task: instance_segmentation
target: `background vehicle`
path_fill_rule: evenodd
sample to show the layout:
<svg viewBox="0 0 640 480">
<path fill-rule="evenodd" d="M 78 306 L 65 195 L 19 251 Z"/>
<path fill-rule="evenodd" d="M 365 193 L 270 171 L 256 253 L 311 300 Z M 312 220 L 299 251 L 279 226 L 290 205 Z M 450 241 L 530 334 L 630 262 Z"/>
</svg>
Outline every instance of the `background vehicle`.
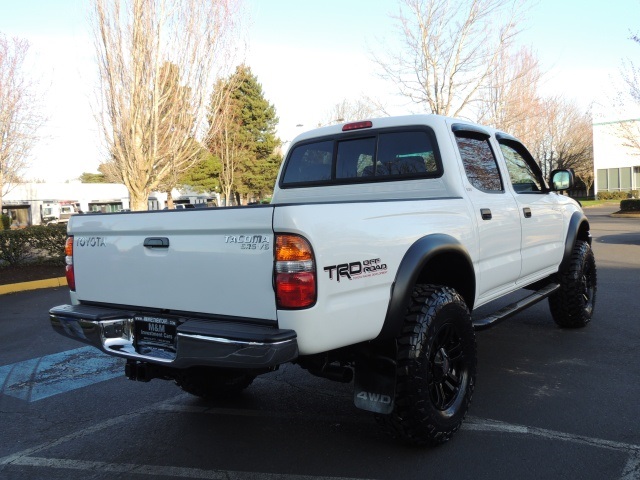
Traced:
<svg viewBox="0 0 640 480">
<path fill-rule="evenodd" d="M 79 212 L 78 205 L 76 202 L 43 202 L 41 218 L 43 224 L 47 224 L 68 223 L 70 217 Z"/>
</svg>

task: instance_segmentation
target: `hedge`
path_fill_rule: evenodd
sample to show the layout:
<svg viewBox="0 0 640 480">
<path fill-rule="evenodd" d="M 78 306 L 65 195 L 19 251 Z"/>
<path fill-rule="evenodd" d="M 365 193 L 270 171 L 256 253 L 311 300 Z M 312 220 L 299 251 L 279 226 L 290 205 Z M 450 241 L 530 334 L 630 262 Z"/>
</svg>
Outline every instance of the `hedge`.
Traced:
<svg viewBox="0 0 640 480">
<path fill-rule="evenodd" d="M 623 212 L 640 212 L 640 199 L 628 199 L 626 200 L 622 200 L 620 204 L 620 210 Z"/>
<path fill-rule="evenodd" d="M 11 222 L 11 218 L 7 215 L 3 214 L 0 214 L 0 230 L 6 230 L 10 229 Z"/>
<path fill-rule="evenodd" d="M 638 198 L 638 193 L 637 189 L 632 191 L 625 192 L 621 191 L 599 191 L 597 195 L 597 200 L 623 200 L 631 198 Z"/>
<path fill-rule="evenodd" d="M 12 230 L 0 230 L 0 265 L 8 264 L 14 266 L 38 261 L 63 265 L 65 258 L 64 248 L 66 239 L 66 225 L 62 224 L 44 226 L 33 226 L 22 229 Z"/>
</svg>

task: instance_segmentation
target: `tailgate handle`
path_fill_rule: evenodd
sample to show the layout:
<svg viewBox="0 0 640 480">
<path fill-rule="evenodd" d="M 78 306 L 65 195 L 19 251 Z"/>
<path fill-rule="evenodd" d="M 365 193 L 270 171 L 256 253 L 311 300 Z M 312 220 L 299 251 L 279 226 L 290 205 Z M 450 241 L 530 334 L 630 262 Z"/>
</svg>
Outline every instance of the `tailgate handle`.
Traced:
<svg viewBox="0 0 640 480">
<path fill-rule="evenodd" d="M 144 240 L 144 247 L 155 248 L 169 248 L 169 239 L 165 237 L 149 237 Z"/>
</svg>

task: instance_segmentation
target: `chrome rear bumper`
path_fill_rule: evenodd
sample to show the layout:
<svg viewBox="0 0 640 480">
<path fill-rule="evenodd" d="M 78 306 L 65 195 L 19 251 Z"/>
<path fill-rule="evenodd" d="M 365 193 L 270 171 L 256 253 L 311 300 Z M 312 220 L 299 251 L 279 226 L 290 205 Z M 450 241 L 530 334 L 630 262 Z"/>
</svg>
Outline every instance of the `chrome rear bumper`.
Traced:
<svg viewBox="0 0 640 480">
<path fill-rule="evenodd" d="M 50 310 L 49 314 L 52 328 L 60 334 L 93 346 L 108 354 L 133 360 L 155 363 L 177 368 L 187 368 L 193 366 L 210 366 L 226 368 L 267 368 L 289 362 L 298 356 L 297 337 L 294 330 L 284 330 L 269 326 L 225 320 L 207 320 L 182 317 L 176 333 L 175 349 L 158 348 L 151 353 L 142 354 L 136 346 L 135 337 L 135 320 L 136 312 L 131 311 L 81 305 L 61 305 Z"/>
</svg>

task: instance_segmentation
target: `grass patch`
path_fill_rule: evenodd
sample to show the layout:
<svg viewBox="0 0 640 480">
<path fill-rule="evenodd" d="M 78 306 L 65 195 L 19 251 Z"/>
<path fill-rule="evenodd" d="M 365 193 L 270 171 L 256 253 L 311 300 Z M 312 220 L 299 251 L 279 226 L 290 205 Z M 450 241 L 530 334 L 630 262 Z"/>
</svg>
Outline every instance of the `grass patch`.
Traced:
<svg viewBox="0 0 640 480">
<path fill-rule="evenodd" d="M 579 200 L 583 207 L 588 207 L 606 205 L 619 205 L 621 201 L 617 200 L 605 200 L 581 199 L 577 199 L 575 200 Z"/>
</svg>

